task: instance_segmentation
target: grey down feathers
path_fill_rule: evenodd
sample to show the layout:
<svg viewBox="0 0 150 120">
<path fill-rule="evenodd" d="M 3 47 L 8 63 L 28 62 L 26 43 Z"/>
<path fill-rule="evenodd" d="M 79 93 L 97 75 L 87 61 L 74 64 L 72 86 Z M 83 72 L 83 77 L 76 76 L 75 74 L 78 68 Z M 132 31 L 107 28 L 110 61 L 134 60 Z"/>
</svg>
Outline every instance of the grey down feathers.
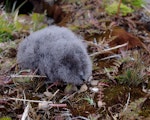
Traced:
<svg viewBox="0 0 150 120">
<path fill-rule="evenodd" d="M 28 69 L 35 70 L 37 69 L 39 74 L 47 76 L 50 82 L 61 81 L 74 84 L 79 85 L 83 83 L 83 80 L 87 80 L 90 76 L 92 72 L 92 64 L 89 57 L 85 46 L 80 38 L 71 31 L 68 29 L 64 27 L 53 26 L 49 26 L 49 27 L 43 29 L 35 32 L 33 33 L 22 41 L 19 45 L 17 56 L 17 61 L 21 69 Z"/>
</svg>

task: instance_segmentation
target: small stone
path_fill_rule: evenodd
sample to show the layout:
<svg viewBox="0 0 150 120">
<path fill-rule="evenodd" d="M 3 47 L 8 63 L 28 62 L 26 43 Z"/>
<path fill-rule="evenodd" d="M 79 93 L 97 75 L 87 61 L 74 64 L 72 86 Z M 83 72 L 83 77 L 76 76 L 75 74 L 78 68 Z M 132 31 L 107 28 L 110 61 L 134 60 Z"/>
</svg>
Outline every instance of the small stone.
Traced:
<svg viewBox="0 0 150 120">
<path fill-rule="evenodd" d="M 101 108 L 103 106 L 103 102 L 102 101 L 98 101 L 98 103 L 97 103 L 99 108 Z"/>
<path fill-rule="evenodd" d="M 91 90 L 91 91 L 95 93 L 99 92 L 99 88 L 95 87 L 89 89 Z"/>
<path fill-rule="evenodd" d="M 79 92 L 79 93 L 84 92 L 88 90 L 88 88 L 86 84 L 83 84 L 80 89 Z"/>
<path fill-rule="evenodd" d="M 100 80 L 92 80 L 91 83 L 92 86 L 94 86 L 98 85 L 99 81 Z"/>
</svg>

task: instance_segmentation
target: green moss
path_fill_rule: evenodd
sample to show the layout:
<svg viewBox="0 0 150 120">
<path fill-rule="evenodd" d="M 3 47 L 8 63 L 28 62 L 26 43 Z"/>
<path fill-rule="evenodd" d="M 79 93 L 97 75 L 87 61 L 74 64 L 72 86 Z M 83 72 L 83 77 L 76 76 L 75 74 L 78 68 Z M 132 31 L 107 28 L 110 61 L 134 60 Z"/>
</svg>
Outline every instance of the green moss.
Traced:
<svg viewBox="0 0 150 120">
<path fill-rule="evenodd" d="M 115 2 L 112 4 L 107 6 L 105 10 L 106 10 L 106 11 L 109 15 L 113 15 L 117 13 L 118 9 L 118 6 L 119 4 Z M 120 7 L 120 13 L 124 16 L 125 16 L 129 13 L 132 13 L 133 11 L 134 10 L 122 3 Z"/>
<path fill-rule="evenodd" d="M 115 104 L 122 103 L 120 104 L 125 104 L 127 101 L 129 93 L 130 93 L 131 99 L 130 97 L 130 101 L 134 101 L 140 97 L 143 97 L 147 94 L 143 92 L 142 91 L 140 87 L 130 87 L 126 85 L 114 85 L 116 86 L 112 85 L 114 86 L 110 86 L 107 88 L 105 88 L 104 93 L 104 101 L 105 101 L 107 106 L 111 106 Z"/>
<path fill-rule="evenodd" d="M 122 102 L 123 105 L 126 101 L 127 100 L 123 97 L 127 95 L 125 94 L 128 94 L 129 90 L 128 86 L 124 86 L 118 85 L 116 86 L 112 86 L 104 90 L 104 101 L 106 102 L 107 106 L 111 106 L 118 103 Z"/>
<path fill-rule="evenodd" d="M 142 112 L 140 108 L 141 104 L 145 101 L 145 98 L 140 98 L 138 99 L 134 100 L 136 101 L 131 101 L 128 106 L 126 110 L 122 111 L 122 113 L 120 113 L 122 120 L 149 120 L 140 115 L 140 112 Z"/>
</svg>

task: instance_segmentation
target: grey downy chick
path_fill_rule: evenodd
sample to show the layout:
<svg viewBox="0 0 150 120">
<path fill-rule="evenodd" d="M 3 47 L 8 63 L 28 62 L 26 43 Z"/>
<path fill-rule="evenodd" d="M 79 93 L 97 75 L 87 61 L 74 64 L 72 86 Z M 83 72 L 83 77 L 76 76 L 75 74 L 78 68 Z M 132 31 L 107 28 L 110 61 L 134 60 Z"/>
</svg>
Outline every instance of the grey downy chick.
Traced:
<svg viewBox="0 0 150 120">
<path fill-rule="evenodd" d="M 88 80 L 92 73 L 92 64 L 87 52 L 86 48 L 81 39 L 71 31 L 68 29 L 64 27 L 53 26 L 49 26 L 49 27 L 43 29 L 35 32 L 33 33 L 22 41 L 19 45 L 17 56 L 17 64 L 18 62 L 20 68 L 23 69 L 29 69 L 34 70 L 38 69 L 39 74 L 47 76 L 50 82 L 61 81 L 72 84 L 79 85 L 83 83 L 83 80 Z"/>
</svg>

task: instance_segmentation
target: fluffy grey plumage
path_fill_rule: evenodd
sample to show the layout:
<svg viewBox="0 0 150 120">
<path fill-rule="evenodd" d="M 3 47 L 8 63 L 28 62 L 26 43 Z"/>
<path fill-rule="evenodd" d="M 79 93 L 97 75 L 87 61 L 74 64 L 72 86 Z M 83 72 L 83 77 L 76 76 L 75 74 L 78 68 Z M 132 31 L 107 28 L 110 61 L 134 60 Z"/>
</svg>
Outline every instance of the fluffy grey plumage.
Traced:
<svg viewBox="0 0 150 120">
<path fill-rule="evenodd" d="M 38 69 L 39 70 L 39 74 L 44 75 L 46 75 L 51 82 L 57 81 L 61 81 L 78 85 L 83 83 L 83 80 L 87 80 L 90 75 L 91 75 L 92 71 L 92 65 L 89 57 L 87 53 L 86 48 L 81 39 L 68 29 L 63 27 L 53 26 L 51 26 L 38 31 L 37 31 L 33 33 L 20 43 L 18 50 L 17 59 L 17 61 L 21 69 L 30 69 L 34 70 Z"/>
</svg>

